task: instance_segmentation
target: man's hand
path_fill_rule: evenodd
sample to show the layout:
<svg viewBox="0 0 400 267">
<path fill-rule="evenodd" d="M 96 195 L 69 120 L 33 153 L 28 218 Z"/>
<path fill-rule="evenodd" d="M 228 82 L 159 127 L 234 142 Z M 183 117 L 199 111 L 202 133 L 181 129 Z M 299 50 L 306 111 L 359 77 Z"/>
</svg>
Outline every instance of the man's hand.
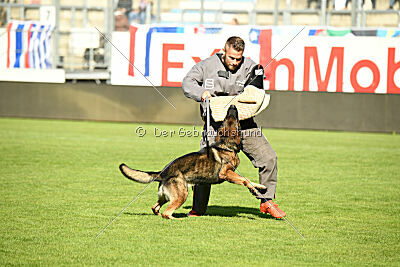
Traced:
<svg viewBox="0 0 400 267">
<path fill-rule="evenodd" d="M 205 97 L 211 98 L 212 97 L 209 91 L 206 90 L 206 92 L 205 90 L 201 96 L 201 100 L 203 101 L 207 98 Z"/>
</svg>

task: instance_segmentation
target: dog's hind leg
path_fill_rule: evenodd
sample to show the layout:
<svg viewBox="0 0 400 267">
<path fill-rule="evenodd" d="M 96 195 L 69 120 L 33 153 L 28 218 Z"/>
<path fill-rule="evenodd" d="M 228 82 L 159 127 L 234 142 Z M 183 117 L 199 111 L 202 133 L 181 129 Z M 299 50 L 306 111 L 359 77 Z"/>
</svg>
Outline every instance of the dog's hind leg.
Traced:
<svg viewBox="0 0 400 267">
<path fill-rule="evenodd" d="M 176 219 L 176 218 L 172 216 L 173 212 L 177 209 L 186 201 L 188 194 L 187 190 L 184 191 L 186 192 L 181 192 L 181 194 L 175 198 L 173 198 L 167 208 L 162 215 L 163 218 L 168 219 Z"/>
<path fill-rule="evenodd" d="M 170 203 L 165 211 L 163 212 L 162 217 L 166 219 L 175 219 L 172 215 L 174 211 L 180 207 L 186 200 L 188 195 L 187 185 L 185 181 L 182 179 L 178 178 L 174 178 L 169 181 L 168 187 L 163 190 L 167 193 L 167 195 L 170 199 Z"/>
<path fill-rule="evenodd" d="M 166 196 L 163 191 L 163 185 L 160 183 L 159 187 L 158 196 L 159 197 L 157 203 L 152 206 L 152 210 L 155 215 L 162 215 L 159 212 L 159 211 L 164 204 L 168 202 L 168 198 L 167 200 Z"/>
<path fill-rule="evenodd" d="M 155 215 L 162 215 L 159 212 L 159 211 L 164 204 L 168 202 L 165 198 L 166 197 L 161 197 L 163 198 L 159 198 L 159 199 L 156 204 L 155 203 L 152 207 L 152 210 Z"/>
</svg>

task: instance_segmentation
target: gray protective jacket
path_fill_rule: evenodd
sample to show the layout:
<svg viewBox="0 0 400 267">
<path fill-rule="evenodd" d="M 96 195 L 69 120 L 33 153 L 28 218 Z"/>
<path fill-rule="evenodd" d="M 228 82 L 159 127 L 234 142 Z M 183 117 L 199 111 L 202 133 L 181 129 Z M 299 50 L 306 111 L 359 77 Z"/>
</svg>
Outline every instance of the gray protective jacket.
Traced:
<svg viewBox="0 0 400 267">
<path fill-rule="evenodd" d="M 219 95 L 228 95 L 232 96 L 240 93 L 244 90 L 244 85 L 249 77 L 252 69 L 257 64 L 252 60 L 245 57 L 241 64 L 237 70 L 233 72 L 228 70 L 221 61 L 222 54 L 218 53 L 194 65 L 184 78 L 182 84 L 182 88 L 185 96 L 199 102 L 201 101 L 201 96 L 205 90 L 209 91 L 213 97 Z M 225 72 L 225 77 L 221 77 L 218 73 L 220 71 Z"/>
</svg>

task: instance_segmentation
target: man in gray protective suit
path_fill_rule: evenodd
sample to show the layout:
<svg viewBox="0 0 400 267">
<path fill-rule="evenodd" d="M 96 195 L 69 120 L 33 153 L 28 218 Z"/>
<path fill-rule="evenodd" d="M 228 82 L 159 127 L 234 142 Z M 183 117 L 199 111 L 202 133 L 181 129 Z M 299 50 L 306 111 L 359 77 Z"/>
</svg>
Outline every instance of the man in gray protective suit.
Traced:
<svg viewBox="0 0 400 267">
<path fill-rule="evenodd" d="M 249 84 L 257 87 L 263 90 L 263 67 L 250 59 L 243 56 L 245 45 L 244 41 L 239 37 L 230 37 L 226 42 L 223 53 L 218 53 L 196 64 L 188 73 L 183 80 L 182 86 L 185 96 L 198 102 L 203 101 L 207 98 L 222 96 L 233 96 L 243 92 L 245 86 Z M 274 218 L 281 218 L 287 215 L 272 200 L 275 196 L 277 180 L 277 157 L 275 152 L 253 119 L 254 118 L 250 118 L 240 121 L 242 136 L 243 151 L 247 157 L 251 160 L 255 168 L 259 168 L 259 182 L 268 188 L 260 194 L 264 198 L 256 197 L 261 199 L 260 212 L 271 214 Z M 206 211 L 211 187 L 208 183 L 203 185 L 195 185 L 194 189 L 193 204 L 192 210 L 188 214 L 188 216 L 202 216 Z M 222 122 L 215 122 L 211 117 L 211 129 L 206 130 L 217 130 Z M 202 137 L 201 144 L 201 148 L 206 147 L 206 141 Z M 208 137 L 209 144 L 212 145 L 215 140 L 213 137 Z M 205 105 L 201 104 L 201 113 L 205 109 Z"/>
</svg>

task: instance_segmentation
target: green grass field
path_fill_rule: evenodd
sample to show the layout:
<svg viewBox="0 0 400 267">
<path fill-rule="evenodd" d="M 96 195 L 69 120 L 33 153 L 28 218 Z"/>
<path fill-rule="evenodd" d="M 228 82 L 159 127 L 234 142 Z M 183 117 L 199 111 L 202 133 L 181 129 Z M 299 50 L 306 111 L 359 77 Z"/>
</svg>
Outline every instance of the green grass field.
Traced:
<svg viewBox="0 0 400 267">
<path fill-rule="evenodd" d="M 259 266 L 292 265 L 383 265 L 400 266 L 400 136 L 383 134 L 264 129 L 264 133 L 278 154 L 278 180 L 277 202 L 288 214 L 288 219 L 305 235 L 305 241 L 283 220 L 277 220 L 258 212 L 259 203 L 246 188 L 226 183 L 213 186 L 207 217 L 184 218 L 192 203 L 192 191 L 187 201 L 175 214 L 180 220 L 165 220 L 152 214 L 151 207 L 156 201 L 157 184 L 152 184 L 101 236 L 94 238 L 145 186 L 128 180 L 119 173 L 118 165 L 123 162 L 135 168 L 146 170 L 159 170 L 175 157 L 199 149 L 199 137 L 178 137 L 179 125 L 164 125 L 142 124 L 148 134 L 139 138 L 134 131 L 140 124 L 20 119 L 1 118 L 0 123 L 0 261 L 1 265 L 71 265 L 184 265 L 249 265 Z M 241 152 L 240 173 L 258 182 L 257 171 Z M 154 137 L 154 128 L 177 131 L 172 137 Z"/>
</svg>

